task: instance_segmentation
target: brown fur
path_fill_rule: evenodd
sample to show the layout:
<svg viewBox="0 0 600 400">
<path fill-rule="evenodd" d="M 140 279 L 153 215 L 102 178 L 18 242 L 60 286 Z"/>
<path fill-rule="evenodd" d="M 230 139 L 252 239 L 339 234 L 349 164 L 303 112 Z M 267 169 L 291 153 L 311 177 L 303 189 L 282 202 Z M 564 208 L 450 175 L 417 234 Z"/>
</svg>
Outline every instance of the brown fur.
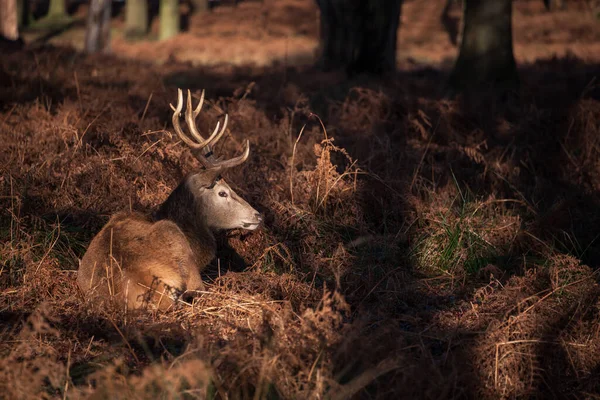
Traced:
<svg viewBox="0 0 600 400">
<path fill-rule="evenodd" d="M 137 308 L 152 297 L 159 302 L 158 307 L 164 309 L 173 304 L 169 296 L 173 290 L 180 292 L 187 290 L 200 290 L 204 288 L 200 276 L 200 267 L 208 264 L 214 256 L 214 246 L 204 246 L 193 251 L 185 235 L 173 221 L 163 220 L 154 223 L 141 214 L 120 212 L 114 215 L 93 240 L 83 258 L 78 276 L 78 284 L 82 290 L 99 295 L 114 295 L 125 301 L 128 308 Z M 147 296 L 149 291 L 154 292 L 154 296 Z"/>
<path fill-rule="evenodd" d="M 245 226 L 242 222 L 252 222 L 252 230 L 260 223 L 261 217 L 251 206 L 233 192 L 223 180 L 219 180 L 216 171 L 202 171 L 190 175 L 177 187 L 160 207 L 153 220 L 141 214 L 121 212 L 114 215 L 92 241 L 81 262 L 78 274 L 78 284 L 84 293 L 90 294 L 97 299 L 114 298 L 128 308 L 138 308 L 149 302 L 163 311 L 173 304 L 173 298 L 182 293 L 203 290 L 204 286 L 199 274 L 215 256 L 216 244 L 213 231 Z M 227 202 L 220 194 L 227 190 Z"/>
</svg>

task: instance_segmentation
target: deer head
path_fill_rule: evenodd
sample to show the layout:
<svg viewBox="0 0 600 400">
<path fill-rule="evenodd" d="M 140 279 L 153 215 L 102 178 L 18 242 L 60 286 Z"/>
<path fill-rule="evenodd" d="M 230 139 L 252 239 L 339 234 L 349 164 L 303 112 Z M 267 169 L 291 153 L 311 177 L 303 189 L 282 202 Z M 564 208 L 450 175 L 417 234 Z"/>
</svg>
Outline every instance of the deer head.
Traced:
<svg viewBox="0 0 600 400">
<path fill-rule="evenodd" d="M 174 192 L 160 210 L 160 214 L 179 214 L 180 218 L 184 217 L 185 209 L 191 201 L 195 207 L 195 217 L 202 220 L 195 222 L 202 224 L 211 231 L 226 230 L 240 228 L 248 230 L 255 230 L 262 221 L 262 216 L 242 198 L 234 192 L 221 176 L 222 172 L 228 169 L 239 165 L 246 161 L 249 155 L 249 141 L 245 140 L 245 148 L 242 154 L 234 158 L 226 160 L 216 160 L 212 149 L 214 145 L 223 135 L 227 126 L 228 116 L 226 116 L 221 129 L 219 121 L 212 133 L 206 140 L 199 132 L 196 126 L 195 120 L 201 110 L 204 100 L 204 90 L 197 108 L 193 109 L 191 94 L 188 89 L 187 104 L 185 115 L 185 120 L 191 135 L 184 133 L 180 125 L 179 120 L 183 105 L 182 89 L 178 89 L 178 101 L 176 107 L 171 106 L 174 112 L 172 118 L 173 128 L 181 140 L 191 148 L 193 154 L 203 166 L 203 170 L 190 174 Z"/>
</svg>

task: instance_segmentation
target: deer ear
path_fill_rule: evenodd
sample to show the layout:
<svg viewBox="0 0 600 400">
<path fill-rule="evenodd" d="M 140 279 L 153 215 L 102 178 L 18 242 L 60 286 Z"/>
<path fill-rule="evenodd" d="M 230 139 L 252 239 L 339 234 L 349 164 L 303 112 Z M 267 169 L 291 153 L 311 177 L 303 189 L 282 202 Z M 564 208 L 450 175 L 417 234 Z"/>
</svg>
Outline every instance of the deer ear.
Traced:
<svg viewBox="0 0 600 400">
<path fill-rule="evenodd" d="M 207 169 L 199 172 L 198 175 L 201 177 L 202 185 L 203 186 L 211 190 L 217 182 L 221 179 L 221 174 L 224 170 L 221 168 L 210 168 L 212 169 Z"/>
</svg>

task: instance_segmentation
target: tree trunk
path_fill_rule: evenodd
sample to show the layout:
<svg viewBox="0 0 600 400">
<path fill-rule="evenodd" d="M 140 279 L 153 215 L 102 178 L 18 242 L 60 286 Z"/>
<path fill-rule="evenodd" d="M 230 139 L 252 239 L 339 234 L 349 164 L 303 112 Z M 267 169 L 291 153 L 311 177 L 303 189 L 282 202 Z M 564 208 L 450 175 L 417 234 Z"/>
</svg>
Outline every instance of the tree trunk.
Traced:
<svg viewBox="0 0 600 400">
<path fill-rule="evenodd" d="M 453 45 L 456 46 L 462 41 L 460 35 L 462 31 L 462 22 L 463 18 L 456 19 L 451 17 L 450 13 L 454 3 L 458 0 L 446 0 L 444 8 L 440 19 L 442 24 L 446 30 L 448 34 L 450 40 Z"/>
<path fill-rule="evenodd" d="M 159 11 L 160 26 L 159 39 L 164 40 L 172 37 L 178 34 L 180 30 L 180 20 L 178 0 L 160 0 Z"/>
<path fill-rule="evenodd" d="M 127 0 L 125 6 L 125 20 L 126 24 L 125 31 L 125 37 L 134 39 L 142 37 L 146 35 L 148 28 L 148 4 L 147 0 Z"/>
<path fill-rule="evenodd" d="M 193 11 L 195 13 L 200 13 L 205 12 L 209 10 L 209 0 L 191 0 Z"/>
<path fill-rule="evenodd" d="M 396 64 L 396 50 L 397 36 L 402 0 L 317 0 L 320 10 L 320 56 L 319 65 L 325 69 L 345 68 L 349 73 L 360 73 L 364 72 L 379 74 L 395 70 Z"/>
<path fill-rule="evenodd" d="M 17 0 L 18 20 L 18 24 L 19 28 L 29 26 L 31 19 L 31 13 L 30 2 L 27 0 Z"/>
<path fill-rule="evenodd" d="M 87 26 L 85 44 L 85 51 L 88 53 L 102 52 L 110 52 L 110 29 L 111 7 L 111 0 L 91 0 L 90 7 L 88 13 Z"/>
<path fill-rule="evenodd" d="M 463 32 L 459 55 L 449 79 L 449 86 L 452 91 L 458 92 L 473 88 L 497 87 L 504 88 L 515 88 L 518 84 L 518 76 L 513 52 L 512 31 L 512 0 L 464 0 Z"/>
<path fill-rule="evenodd" d="M 50 0 L 49 5 L 48 17 L 53 18 L 62 18 L 66 16 L 67 15 L 66 6 L 66 0 Z"/>
<path fill-rule="evenodd" d="M 0 38 L 6 39 L 10 41 L 16 41 L 19 39 L 18 24 L 18 17 L 17 0 L 0 0 Z"/>
</svg>

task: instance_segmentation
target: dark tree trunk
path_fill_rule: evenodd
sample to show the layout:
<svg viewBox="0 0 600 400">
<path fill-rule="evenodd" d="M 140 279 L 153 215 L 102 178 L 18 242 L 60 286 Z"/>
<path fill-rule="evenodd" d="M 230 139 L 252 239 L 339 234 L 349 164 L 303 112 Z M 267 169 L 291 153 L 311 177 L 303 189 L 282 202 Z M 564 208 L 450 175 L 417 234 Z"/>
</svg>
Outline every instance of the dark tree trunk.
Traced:
<svg viewBox="0 0 600 400">
<path fill-rule="evenodd" d="M 518 86 L 518 76 L 513 52 L 512 31 L 512 0 L 464 0 L 463 32 L 459 55 L 449 79 L 449 86 L 452 91 L 459 92 L 473 88 L 477 89 L 489 87 L 512 88 Z"/>
<path fill-rule="evenodd" d="M 87 53 L 104 52 L 110 52 L 110 29 L 111 7 L 111 0 L 91 0 L 90 7 L 88 12 L 87 25 L 85 44 L 85 50 Z"/>
<path fill-rule="evenodd" d="M 125 20 L 126 24 L 125 31 L 125 36 L 131 39 L 140 38 L 146 35 L 148 28 L 148 0 L 127 0 L 125 6 Z"/>
<path fill-rule="evenodd" d="M 446 0 L 444 8 L 440 19 L 442 24 L 446 30 L 448 34 L 450 40 L 453 45 L 456 46 L 460 43 L 461 39 L 460 35 L 462 31 L 462 26 L 461 24 L 462 18 L 452 18 L 450 14 L 454 3 L 457 3 L 457 0 Z"/>
<path fill-rule="evenodd" d="M 394 70 L 396 65 L 396 52 L 397 34 L 402 0 L 317 0 L 320 10 L 320 56 L 319 65 L 325 69 L 333 69 L 344 68 L 350 73 L 360 73 L 364 72 L 380 74 Z"/>
<path fill-rule="evenodd" d="M 19 39 L 18 22 L 18 15 L 17 0 L 0 0 L 0 38 L 10 41 L 16 41 Z"/>
<path fill-rule="evenodd" d="M 30 2 L 27 0 L 17 0 L 18 18 L 18 22 L 19 28 L 29 26 L 31 19 L 31 15 Z"/>
<path fill-rule="evenodd" d="M 180 25 L 179 4 L 178 0 L 160 0 L 159 11 L 160 28 L 159 29 L 159 39 L 164 40 L 172 37 L 178 34 L 180 30 Z"/>
</svg>

